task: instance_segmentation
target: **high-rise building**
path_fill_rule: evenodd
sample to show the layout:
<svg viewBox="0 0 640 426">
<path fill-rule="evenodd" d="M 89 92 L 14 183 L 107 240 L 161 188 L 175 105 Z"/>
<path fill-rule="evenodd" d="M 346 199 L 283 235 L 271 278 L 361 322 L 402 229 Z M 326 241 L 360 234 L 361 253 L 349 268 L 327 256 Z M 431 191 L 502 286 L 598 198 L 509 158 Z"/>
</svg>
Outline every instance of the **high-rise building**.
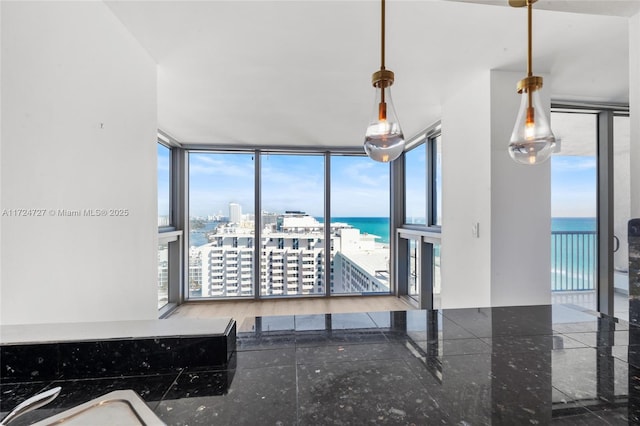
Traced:
<svg viewBox="0 0 640 426">
<path fill-rule="evenodd" d="M 191 258 L 199 260 L 199 273 L 192 276 L 200 278 L 202 297 L 218 297 L 249 296 L 253 294 L 254 271 L 254 249 L 260 250 L 260 290 L 262 295 L 303 295 L 324 294 L 327 283 L 325 275 L 325 242 L 324 225 L 303 212 L 288 212 L 278 216 L 276 223 L 265 226 L 260 244 L 256 246 L 252 226 L 241 227 L 221 225 L 211 237 L 209 243 L 193 249 L 199 253 Z M 332 224 L 329 263 L 331 292 L 340 293 L 384 292 L 389 290 L 388 281 L 388 250 L 376 245 L 374 236 L 360 234 L 359 230 L 344 224 Z M 197 283 L 190 279 L 190 284 L 197 287 Z"/>
<path fill-rule="evenodd" d="M 340 227 L 332 231 L 332 244 L 337 248 L 332 253 L 332 293 L 372 293 L 389 291 L 389 249 L 379 247 L 375 241 L 375 236 L 367 234 L 363 236 L 358 229 Z"/>
<path fill-rule="evenodd" d="M 235 223 L 239 224 L 242 220 L 242 208 L 240 204 L 236 203 L 229 203 L 229 222 L 231 223 Z"/>
</svg>

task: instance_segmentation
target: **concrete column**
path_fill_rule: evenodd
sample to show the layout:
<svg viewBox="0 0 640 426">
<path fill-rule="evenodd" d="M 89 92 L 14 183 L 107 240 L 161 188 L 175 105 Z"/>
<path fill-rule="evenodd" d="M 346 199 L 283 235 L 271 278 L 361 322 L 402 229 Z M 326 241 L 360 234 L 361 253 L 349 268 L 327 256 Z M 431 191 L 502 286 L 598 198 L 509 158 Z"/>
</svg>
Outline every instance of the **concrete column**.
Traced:
<svg viewBox="0 0 640 426">
<path fill-rule="evenodd" d="M 519 164 L 510 159 L 507 148 L 520 103 L 520 96 L 516 91 L 516 84 L 525 74 L 518 72 L 491 71 L 491 221 L 491 306 L 550 304 L 551 300 L 550 279 L 551 199 L 550 162 L 532 166 Z M 544 86 L 541 92 L 541 100 L 549 115 L 550 101 L 548 92 L 550 76 L 537 73 L 544 78 Z"/>
<path fill-rule="evenodd" d="M 458 93 L 444 100 L 442 114 L 442 208 L 444 213 L 442 228 L 441 276 L 442 280 L 441 297 L 442 308 L 489 306 L 491 302 L 490 275 L 491 253 L 490 241 L 491 231 L 491 163 L 490 76 L 487 70 L 461 84 Z M 479 236 L 475 237 L 471 231 L 474 224 L 479 224 Z"/>
<path fill-rule="evenodd" d="M 515 90 L 517 81 L 523 77 L 523 72 L 486 71 L 462 84 L 458 93 L 443 102 L 442 122 L 443 176 L 443 211 L 447 212 L 443 220 L 442 249 L 442 308 L 486 306 L 550 304 L 550 163 L 530 167 L 515 163 L 508 155 L 507 147 L 521 100 Z M 549 105 L 549 96 L 544 88 L 542 96 L 544 105 Z M 543 75 L 547 88 L 550 79 Z M 474 226 L 478 227 L 479 233 L 473 232 Z"/>
</svg>

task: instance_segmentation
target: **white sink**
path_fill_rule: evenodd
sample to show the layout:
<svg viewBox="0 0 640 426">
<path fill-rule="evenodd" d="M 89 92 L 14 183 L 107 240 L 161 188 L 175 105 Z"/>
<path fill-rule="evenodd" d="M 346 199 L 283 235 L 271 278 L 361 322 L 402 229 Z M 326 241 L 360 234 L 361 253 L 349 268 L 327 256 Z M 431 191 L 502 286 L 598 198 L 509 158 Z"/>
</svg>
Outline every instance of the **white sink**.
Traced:
<svg viewBox="0 0 640 426">
<path fill-rule="evenodd" d="M 149 426 L 167 426 L 152 411 L 142 399 L 133 390 L 120 390 L 111 392 L 36 423 L 32 426 L 57 425 L 61 424 L 66 425 L 91 426 L 138 426 L 142 425 Z"/>
</svg>

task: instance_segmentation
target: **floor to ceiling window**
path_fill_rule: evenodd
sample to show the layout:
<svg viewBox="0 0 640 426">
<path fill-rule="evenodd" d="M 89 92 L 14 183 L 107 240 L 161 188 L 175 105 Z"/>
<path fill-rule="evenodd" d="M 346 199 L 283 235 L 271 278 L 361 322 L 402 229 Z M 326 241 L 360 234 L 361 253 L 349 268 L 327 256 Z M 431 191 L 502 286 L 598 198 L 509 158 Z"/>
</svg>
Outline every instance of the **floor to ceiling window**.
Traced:
<svg viewBox="0 0 640 426">
<path fill-rule="evenodd" d="M 551 204 L 552 228 L 551 251 L 551 285 L 555 301 L 565 302 L 571 300 L 591 309 L 596 309 L 597 263 L 597 147 L 598 140 L 597 114 L 573 111 L 565 112 L 560 111 L 551 113 L 551 123 L 556 136 L 559 141 L 551 160 Z"/>
<path fill-rule="evenodd" d="M 437 134 L 430 139 L 432 175 L 431 174 L 432 182 L 431 188 L 432 202 L 432 207 L 431 214 L 432 220 L 430 224 L 437 226 L 442 226 L 442 134 Z"/>
<path fill-rule="evenodd" d="M 411 142 L 409 148 L 404 154 L 403 172 L 404 176 L 403 181 L 404 222 L 398 233 L 398 284 L 400 295 L 406 295 L 412 299 L 422 308 L 431 308 L 439 306 L 440 294 L 440 232 L 442 224 L 442 167 L 441 144 L 442 138 L 439 125 L 435 125 L 420 138 Z"/>
<path fill-rule="evenodd" d="M 160 316 L 166 315 L 179 301 L 181 297 L 181 255 L 182 251 L 181 242 L 182 232 L 176 227 L 175 202 L 177 189 L 174 184 L 174 157 L 176 153 L 172 147 L 159 142 L 157 146 L 157 189 L 158 211 L 158 247 L 157 251 L 158 277 L 157 305 Z"/>
<path fill-rule="evenodd" d="M 442 134 L 437 134 L 431 139 L 432 161 L 433 172 L 432 175 L 432 197 L 433 201 L 432 220 L 434 226 L 442 227 L 442 216 L 443 212 L 442 205 Z M 433 307 L 436 309 L 441 307 L 441 245 L 438 239 L 432 241 L 433 247 L 433 260 L 432 264 L 433 270 Z"/>
<path fill-rule="evenodd" d="M 188 253 L 188 297 L 192 299 L 243 297 L 318 296 L 332 294 L 390 294 L 390 169 L 388 164 L 376 163 L 365 156 L 353 153 L 273 152 L 251 150 L 246 152 L 190 152 L 188 158 L 189 174 L 188 210 L 189 214 Z"/>
<path fill-rule="evenodd" d="M 410 224 L 427 225 L 427 220 L 428 199 L 427 182 L 428 171 L 427 162 L 427 143 L 423 143 L 410 150 L 405 153 L 405 224 Z"/>
<path fill-rule="evenodd" d="M 613 296 L 613 311 L 609 313 L 623 320 L 628 320 L 629 301 L 628 288 L 628 257 L 626 236 L 630 196 L 629 122 L 627 114 L 615 115 L 611 109 L 601 110 L 569 109 L 556 109 L 551 115 L 551 124 L 560 145 L 551 160 L 552 226 L 551 268 L 552 299 L 554 303 L 576 305 L 595 311 L 610 303 L 603 303 L 602 294 L 609 299 L 609 291 Z M 566 406 L 567 402 L 598 410 L 602 401 L 608 401 L 626 409 L 629 381 L 627 367 L 618 361 L 609 344 L 613 342 L 617 321 L 609 321 L 607 316 L 601 316 L 591 336 L 598 344 L 597 350 L 585 351 L 578 364 L 564 349 L 552 351 L 552 384 L 560 396 L 552 398 L 554 406 Z M 578 383 L 568 379 L 579 364 L 588 366 Z M 562 316 L 554 314 L 554 326 L 563 329 Z M 582 333 L 574 333 L 573 337 L 582 345 L 585 341 Z M 566 326 L 575 329 L 575 319 L 570 319 Z M 611 254 L 612 263 L 598 261 Z M 605 207 L 612 197 L 611 207 Z M 612 224 L 613 235 L 607 228 Z"/>
<path fill-rule="evenodd" d="M 404 153 L 404 181 L 405 225 L 419 225 L 433 229 L 442 226 L 442 150 L 441 145 L 442 135 L 437 131 L 436 133 L 426 136 Z"/>
<path fill-rule="evenodd" d="M 171 149 L 163 144 L 157 143 L 157 181 L 158 203 L 158 228 L 168 227 L 171 226 Z"/>
<path fill-rule="evenodd" d="M 170 176 L 170 158 L 171 150 L 166 146 L 159 143 L 157 146 L 157 174 L 158 196 L 158 228 L 160 229 L 171 226 L 170 209 L 171 205 Z M 168 303 L 169 269 L 168 242 L 159 240 L 158 247 L 158 310 Z"/>
<path fill-rule="evenodd" d="M 254 292 L 255 209 L 254 204 L 254 155 L 250 153 L 213 153 L 191 152 L 189 156 L 189 267 L 188 284 L 189 298 L 204 298 L 215 297 L 219 298 L 253 296 Z"/>
<path fill-rule="evenodd" d="M 285 154 L 261 154 L 261 265 L 260 296 L 269 296 L 325 295 L 325 264 L 324 203 L 325 167 L 323 155 Z"/>
<path fill-rule="evenodd" d="M 331 239 L 332 243 L 331 258 L 331 293 L 341 294 L 389 293 L 390 289 L 389 264 L 390 224 L 389 218 L 390 206 L 389 165 L 375 162 L 367 157 L 340 155 L 332 155 L 330 160 L 331 172 Z"/>
<path fill-rule="evenodd" d="M 571 303 L 595 310 L 604 310 L 602 295 L 606 294 L 607 299 L 613 299 L 613 315 L 626 319 L 628 314 L 628 258 L 626 229 L 629 218 L 630 183 L 629 142 L 629 124 L 628 113 L 615 110 L 557 108 L 551 114 L 551 125 L 559 142 L 551 161 L 551 179 L 552 213 L 551 282 L 554 303 Z M 612 223 L 613 235 L 608 230 L 608 220 Z M 612 199 L 610 207 L 606 206 L 608 197 Z M 612 178 L 604 178 L 609 172 Z M 610 251 L 609 237 L 613 246 Z"/>
<path fill-rule="evenodd" d="M 391 232 L 391 169 L 389 164 L 378 163 L 357 152 L 264 151 L 258 150 L 218 151 L 188 151 L 186 163 L 188 167 L 188 225 L 187 244 L 188 279 L 185 285 L 187 298 L 195 299 L 251 297 L 319 296 L 353 294 L 389 294 L 397 291 L 391 275 L 391 247 L 398 235 Z M 419 234 L 414 240 L 415 261 L 412 267 L 414 282 L 412 296 L 419 298 L 426 282 L 432 288 L 426 296 L 430 301 L 434 291 L 439 291 L 439 234 L 441 223 L 441 156 L 439 126 L 404 155 L 407 166 L 404 173 L 406 209 L 405 223 Z"/>
</svg>

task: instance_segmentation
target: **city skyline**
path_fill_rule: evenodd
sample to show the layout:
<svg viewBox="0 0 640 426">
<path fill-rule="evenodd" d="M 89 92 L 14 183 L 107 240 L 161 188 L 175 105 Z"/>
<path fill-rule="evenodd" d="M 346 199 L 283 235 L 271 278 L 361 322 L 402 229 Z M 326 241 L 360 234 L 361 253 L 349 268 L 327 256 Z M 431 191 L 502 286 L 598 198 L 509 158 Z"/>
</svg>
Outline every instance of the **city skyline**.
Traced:
<svg viewBox="0 0 640 426">
<path fill-rule="evenodd" d="M 190 153 L 190 217 L 204 217 L 228 213 L 228 203 L 241 204 L 243 213 L 254 214 L 253 191 L 254 179 L 253 154 L 218 154 Z M 323 217 L 324 175 L 324 158 L 318 155 L 289 155 L 273 154 L 263 157 L 263 210 L 277 213 L 289 210 L 302 210 L 316 217 Z M 332 161 L 332 217 L 385 217 L 389 216 L 388 197 L 388 165 L 374 162 L 366 157 L 333 156 Z M 551 158 L 552 200 L 552 217 L 596 217 L 596 159 L 592 156 L 566 156 L 556 155 Z M 168 215 L 169 197 L 169 171 L 168 150 L 158 145 L 158 216 Z M 407 197 L 407 214 L 421 210 L 421 206 L 412 206 L 410 201 L 418 197 Z M 411 186 L 417 189 L 426 187 L 421 184 Z M 417 155 L 415 161 L 425 163 Z M 309 197 L 316 193 L 318 197 Z"/>
<path fill-rule="evenodd" d="M 245 228 L 241 226 L 220 224 L 208 236 L 209 242 L 189 248 L 189 279 L 190 297 L 222 297 L 253 296 L 256 248 L 260 248 L 260 292 L 264 295 L 287 295 L 324 294 L 328 285 L 332 293 L 388 292 L 388 265 L 389 249 L 386 245 L 376 243 L 376 237 L 345 224 L 332 224 L 330 231 L 330 243 L 326 245 L 324 228 L 315 218 L 302 213 L 289 213 L 281 216 L 259 240 L 255 241 L 251 227 Z"/>
</svg>

